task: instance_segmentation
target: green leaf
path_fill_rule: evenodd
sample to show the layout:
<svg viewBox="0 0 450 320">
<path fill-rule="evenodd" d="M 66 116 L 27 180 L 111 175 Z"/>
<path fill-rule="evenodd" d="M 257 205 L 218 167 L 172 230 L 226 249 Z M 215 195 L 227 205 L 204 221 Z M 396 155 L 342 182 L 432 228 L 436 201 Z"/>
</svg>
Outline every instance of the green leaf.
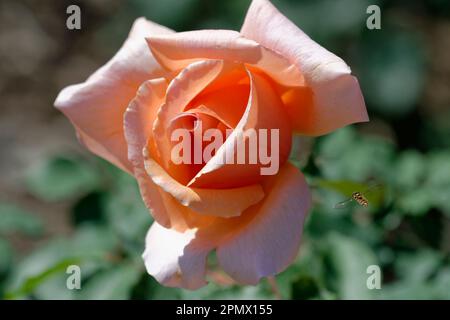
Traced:
<svg viewBox="0 0 450 320">
<path fill-rule="evenodd" d="M 363 183 L 347 180 L 336 180 L 316 179 L 315 182 L 319 187 L 331 190 L 341 194 L 347 198 L 350 198 L 354 192 L 358 192 L 362 193 L 369 202 L 369 207 L 380 207 L 384 202 L 385 196 L 385 187 L 382 185 L 374 182 L 370 183 Z M 344 201 L 347 199 L 341 199 Z"/>
<path fill-rule="evenodd" d="M 448 194 L 450 194 L 450 153 L 446 151 L 433 152 L 426 155 L 422 156 L 412 151 L 403 154 L 398 163 L 396 174 L 396 180 L 398 187 L 397 206 L 405 214 L 420 216 L 426 214 L 431 208 L 438 208 L 450 216 L 450 203 L 448 200 Z"/>
<path fill-rule="evenodd" d="M 371 265 L 377 264 L 377 260 L 371 249 L 363 243 L 357 240 L 335 233 L 331 233 L 327 239 L 325 252 L 329 269 L 327 273 L 327 279 L 330 283 L 337 291 L 342 299 L 369 299 L 373 297 L 373 292 L 367 288 L 367 278 L 368 280 L 367 268 Z"/>
<path fill-rule="evenodd" d="M 412 266 L 413 270 L 409 271 L 398 280 L 389 285 L 383 285 L 381 290 L 377 290 L 376 297 L 380 299 L 418 299 L 422 300 L 429 299 L 443 299 L 448 300 L 450 297 L 450 293 L 449 289 L 450 285 L 450 268 L 446 267 L 439 270 L 436 275 L 429 279 L 436 270 L 436 255 L 432 253 L 424 251 L 418 255 L 418 259 L 413 258 L 408 262 L 415 263 L 422 259 L 428 260 L 423 264 L 423 261 L 419 261 L 420 267 Z M 418 278 L 414 278 L 417 274 Z M 414 256 L 414 253 L 409 256 Z M 429 258 L 432 262 L 428 261 Z"/>
<path fill-rule="evenodd" d="M 140 278 L 141 270 L 136 265 L 130 264 L 125 264 L 98 273 L 96 274 L 84 284 L 82 284 L 81 289 L 76 295 L 78 299 L 91 300 L 118 300 L 127 299 L 131 296 L 132 290 Z"/>
<path fill-rule="evenodd" d="M 66 241 L 59 239 L 48 243 L 48 244 L 37 249 L 17 264 L 6 286 L 8 292 L 17 292 L 27 280 L 27 279 L 35 277 L 43 273 L 59 262 L 68 258 L 67 252 L 69 252 L 69 247 Z"/>
<path fill-rule="evenodd" d="M 26 296 L 31 293 L 40 285 L 51 277 L 58 273 L 65 272 L 68 266 L 80 263 L 79 262 L 79 259 L 69 258 L 58 262 L 49 268 L 38 274 L 30 277 L 26 279 L 19 288 L 14 291 L 6 293 L 6 299 L 15 299 L 20 298 Z"/>
<path fill-rule="evenodd" d="M 92 225 L 86 225 L 77 229 L 77 233 L 72 237 L 70 247 L 71 245 L 71 250 L 70 254 L 80 256 L 98 258 L 104 257 L 115 250 L 120 245 L 119 240 L 111 229 L 107 227 L 103 227 Z"/>
<path fill-rule="evenodd" d="M 424 282 L 430 278 L 438 268 L 442 261 L 442 257 L 440 253 L 426 249 L 421 250 L 413 253 L 404 253 L 400 255 L 396 260 L 395 267 L 396 273 L 399 278 L 403 279 L 408 282 Z"/>
<path fill-rule="evenodd" d="M 108 228 L 87 225 L 79 228 L 76 234 L 70 239 L 55 239 L 43 246 L 39 248 L 29 255 L 16 266 L 7 284 L 7 291 L 14 293 L 18 292 L 27 296 L 31 294 L 39 298 L 46 299 L 72 299 L 72 292 L 66 288 L 65 280 L 67 276 L 62 270 L 54 267 L 67 261 L 76 261 L 82 271 L 82 277 L 87 278 L 99 270 L 109 266 L 117 259 L 114 255 L 114 251 L 117 247 L 117 239 Z M 32 291 L 20 289 L 25 287 Z M 31 281 L 32 287 L 26 284 Z"/>
<path fill-rule="evenodd" d="M 398 206 L 404 214 L 415 215 L 417 216 L 426 214 L 431 208 L 439 208 L 445 213 L 450 213 L 450 205 L 448 199 L 448 195 L 450 192 L 450 153 L 446 152 L 435 152 L 425 155 L 421 155 L 413 151 L 409 151 L 402 154 L 396 166 L 396 182 L 398 186 L 398 193 L 397 202 Z"/>
<path fill-rule="evenodd" d="M 320 179 L 316 179 L 315 182 L 319 187 L 328 189 L 339 193 L 346 197 L 350 197 L 354 191 L 358 191 L 362 192 L 370 188 L 370 184 L 357 182 L 348 180 L 332 180 Z"/>
<path fill-rule="evenodd" d="M 413 190 L 400 195 L 397 198 L 397 206 L 404 215 L 419 216 L 425 215 L 433 206 L 433 202 L 432 195 L 429 189 L 425 188 Z"/>
<path fill-rule="evenodd" d="M 450 267 L 446 267 L 446 268 L 441 269 L 433 281 L 433 286 L 435 291 L 435 295 L 436 299 L 441 299 L 450 300 Z"/>
<path fill-rule="evenodd" d="M 418 300 L 433 299 L 433 288 L 425 283 L 410 282 L 404 281 L 398 281 L 391 284 L 382 286 L 381 290 L 374 290 L 374 294 L 376 299 L 391 300 L 402 300 L 406 299 L 411 300 Z"/>
<path fill-rule="evenodd" d="M 0 203 L 0 234 L 8 234 L 18 232 L 28 235 L 33 236 L 37 236 L 42 234 L 43 230 L 43 224 L 41 220 L 36 216 L 28 212 L 13 204 L 4 203 Z"/>
<path fill-rule="evenodd" d="M 403 190 L 407 189 L 410 190 L 415 188 L 422 183 L 425 178 L 426 174 L 427 164 L 425 156 L 418 152 L 414 150 L 409 150 L 400 154 L 396 162 L 395 169 L 395 184 Z"/>
<path fill-rule="evenodd" d="M 57 201 L 62 200 L 86 193 L 98 186 L 99 182 L 99 176 L 96 170 L 84 161 L 74 156 L 58 156 L 37 164 L 31 168 L 26 177 L 26 183 L 29 190 L 33 195 L 46 201 Z"/>
<path fill-rule="evenodd" d="M 392 165 L 394 157 L 394 145 L 379 137 L 358 134 L 352 127 L 346 127 L 324 137 L 319 140 L 318 156 L 316 158 L 316 164 L 321 170 L 324 179 L 337 180 L 364 181 L 376 180 L 378 182 L 389 182 L 392 175 Z"/>
</svg>

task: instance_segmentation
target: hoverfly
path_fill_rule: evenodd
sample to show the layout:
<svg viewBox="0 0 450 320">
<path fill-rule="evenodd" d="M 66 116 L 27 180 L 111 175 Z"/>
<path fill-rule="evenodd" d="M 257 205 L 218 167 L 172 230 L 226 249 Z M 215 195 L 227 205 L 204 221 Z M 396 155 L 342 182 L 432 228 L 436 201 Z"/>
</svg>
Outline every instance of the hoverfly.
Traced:
<svg viewBox="0 0 450 320">
<path fill-rule="evenodd" d="M 333 206 L 336 209 L 340 209 L 345 208 L 353 201 L 357 203 L 361 206 L 364 207 L 368 207 L 369 203 L 368 198 L 367 200 L 366 194 L 367 194 L 380 187 L 380 186 L 381 185 L 377 184 L 370 187 L 365 191 L 364 192 L 356 191 L 351 194 L 351 197 L 343 201 L 338 203 Z"/>
</svg>

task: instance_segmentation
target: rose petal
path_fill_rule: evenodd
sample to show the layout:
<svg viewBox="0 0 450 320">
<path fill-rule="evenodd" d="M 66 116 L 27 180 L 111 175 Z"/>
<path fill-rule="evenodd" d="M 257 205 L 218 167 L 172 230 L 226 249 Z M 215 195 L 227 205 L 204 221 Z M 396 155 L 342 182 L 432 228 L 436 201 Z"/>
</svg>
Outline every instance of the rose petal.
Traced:
<svg viewBox="0 0 450 320">
<path fill-rule="evenodd" d="M 150 124 L 154 122 L 159 106 L 164 102 L 167 83 L 163 78 L 146 81 L 140 88 L 137 94 L 128 107 L 124 117 L 124 131 L 128 146 L 129 159 L 132 164 L 144 201 L 158 223 L 167 227 L 173 227 L 178 230 L 184 230 L 190 225 L 197 225 L 200 221 L 191 217 L 200 213 L 226 217 L 239 215 L 243 210 L 263 199 L 262 187 L 256 185 L 232 190 L 192 190 L 181 185 L 171 177 L 152 159 L 147 159 L 147 169 L 151 172 L 156 184 L 152 180 L 147 174 L 144 167 L 143 149 L 147 146 L 152 146 L 153 132 Z M 179 208 L 173 204 L 170 194 L 185 206 L 198 212 L 192 213 Z M 155 158 L 155 151 L 151 156 Z"/>
<path fill-rule="evenodd" d="M 166 210 L 163 197 L 160 188 L 154 184 L 145 172 L 143 154 L 144 147 L 146 147 L 148 140 L 152 140 L 152 129 L 151 125 L 156 117 L 156 113 L 160 105 L 164 102 L 167 83 L 164 77 L 144 82 L 139 89 L 136 96 L 130 103 L 124 115 L 124 132 L 128 147 L 128 158 L 133 167 L 134 176 L 137 180 L 143 200 L 146 205 L 151 211 L 153 217 L 160 224 L 169 227 L 173 225 L 179 217 L 175 216 Z"/>
<path fill-rule="evenodd" d="M 264 186 L 267 196 L 261 203 L 250 208 L 241 216 L 233 218 L 217 218 L 202 226 L 187 229 L 183 232 L 164 228 L 155 222 L 150 229 L 146 239 L 146 248 L 143 256 L 148 273 L 154 276 L 160 283 L 165 285 L 190 289 L 196 289 L 206 284 L 205 277 L 206 270 L 205 266 L 207 254 L 216 247 L 220 265 L 225 271 L 237 281 L 247 284 L 256 284 L 260 278 L 281 272 L 296 257 L 301 237 L 303 223 L 311 202 L 311 197 L 303 175 L 292 164 L 286 163 L 278 175 L 271 177 L 265 181 Z"/>
<path fill-rule="evenodd" d="M 146 80 L 160 77 L 166 74 L 153 57 L 147 46 L 144 37 L 153 34 L 166 34 L 173 31 L 141 18 L 136 20 L 127 40 L 115 56 L 106 64 L 92 75 L 83 83 L 70 86 L 62 90 L 55 101 L 55 106 L 65 114 L 79 131 L 79 135 L 81 139 L 91 151 L 127 171 L 131 173 L 132 169 L 128 161 L 126 144 L 123 131 L 123 114 L 130 101 L 134 97 L 139 86 Z"/>
<path fill-rule="evenodd" d="M 326 134 L 340 128 L 353 123 L 367 121 L 369 120 L 363 99 L 357 79 L 350 75 L 345 75 L 339 77 L 334 80 L 315 84 L 312 89 L 307 87 L 303 88 L 295 88 L 286 92 L 281 96 L 290 119 L 294 131 L 302 134 L 316 136 Z"/>
<path fill-rule="evenodd" d="M 282 84 L 289 86 L 297 86 L 303 84 L 303 78 L 298 69 L 278 54 L 260 45 L 256 42 L 245 38 L 237 32 L 228 30 L 199 30 L 166 35 L 153 35 L 147 38 L 149 46 L 157 60 L 164 66 L 170 70 L 176 71 L 199 59 L 222 59 L 227 61 L 244 63 L 262 70 Z"/>
<path fill-rule="evenodd" d="M 286 163 L 277 176 L 270 177 L 263 185 L 267 196 L 261 203 L 244 212 L 243 219 L 247 216 L 253 217 L 234 231 L 232 235 L 227 237 L 217 248 L 217 255 L 220 266 L 234 279 L 241 283 L 255 285 L 263 277 L 274 275 L 282 271 L 295 259 L 299 248 L 304 220 L 308 212 L 311 201 L 311 196 L 305 180 L 299 170 L 289 163 Z"/>
<path fill-rule="evenodd" d="M 128 154 L 130 162 L 133 166 L 134 174 L 138 182 L 141 194 L 146 205 L 150 210 L 155 220 L 161 225 L 179 231 L 184 231 L 190 228 L 207 225 L 209 224 L 211 219 L 196 213 L 183 206 L 169 194 L 156 185 L 146 173 L 144 165 L 143 149 L 146 148 L 147 152 L 153 145 L 152 124 L 155 119 L 157 110 L 165 98 L 165 93 L 167 84 L 165 79 L 159 78 L 160 79 L 149 80 L 143 83 L 139 89 L 136 97 L 132 100 L 125 113 L 124 118 L 124 131 L 128 146 Z M 151 155 L 157 158 L 155 150 Z"/>
<path fill-rule="evenodd" d="M 135 97 L 130 103 L 124 115 L 124 132 L 128 147 L 128 157 L 131 163 L 136 167 L 140 167 L 144 168 L 143 161 L 143 150 L 147 145 L 149 140 L 153 140 L 152 124 L 156 119 L 158 110 L 165 100 L 165 95 L 167 87 L 167 81 L 163 78 L 158 78 L 144 82 L 140 87 Z M 156 152 L 153 151 L 152 155 L 156 157 Z"/>
<path fill-rule="evenodd" d="M 342 59 L 328 51 L 312 40 L 294 24 L 284 16 L 267 0 L 253 0 L 241 30 L 241 34 L 280 54 L 294 64 L 302 72 L 307 86 L 312 89 L 311 96 L 307 98 L 305 103 L 304 91 L 300 94 L 292 94 L 298 98 L 289 100 L 290 113 L 296 118 L 300 118 L 307 112 L 309 121 L 299 120 L 293 121 L 295 130 L 302 133 L 316 135 L 324 134 L 351 123 L 369 121 L 363 98 L 357 80 L 350 75 L 351 71 Z"/>
<path fill-rule="evenodd" d="M 195 112 L 204 113 L 214 117 L 225 125 L 230 128 L 235 128 L 241 119 L 245 111 L 249 96 L 250 84 L 230 84 L 230 85 L 208 93 L 202 93 L 191 102 L 191 105 L 196 106 L 188 111 Z"/>
<path fill-rule="evenodd" d="M 171 195 L 176 199 L 184 206 L 188 207 L 197 213 L 214 216 L 225 217 L 230 217 L 239 216 L 244 210 L 260 201 L 265 196 L 261 186 L 256 184 L 238 188 L 222 189 L 208 189 L 190 188 L 181 184 L 174 179 L 151 158 L 146 158 L 145 163 L 146 171 L 156 185 L 160 186 L 163 190 Z"/>
<path fill-rule="evenodd" d="M 283 111 L 283 106 L 281 101 L 269 82 L 264 77 L 250 71 L 249 72 L 251 86 L 250 97 L 244 114 L 235 129 L 222 146 L 206 165 L 201 169 L 193 179 L 189 182 L 188 186 L 202 188 L 223 188 L 236 187 L 248 184 L 258 183 L 262 178 L 260 169 L 265 166 L 259 162 L 256 164 L 250 164 L 247 158 L 245 164 L 230 164 L 224 163 L 223 159 L 233 150 L 238 142 L 243 139 L 237 134 L 248 129 L 253 129 L 259 132 L 259 129 L 279 129 L 279 168 L 283 165 L 289 155 L 291 144 L 291 130 L 289 121 L 286 114 Z M 222 105 L 223 109 L 228 108 L 228 105 Z"/>
<path fill-rule="evenodd" d="M 153 128 L 153 132 L 158 153 L 161 159 L 162 166 L 178 181 L 182 183 L 187 183 L 192 177 L 191 166 L 182 164 L 178 165 L 174 164 L 171 160 L 172 143 L 168 134 L 171 122 L 179 113 L 182 113 L 186 105 L 222 72 L 224 67 L 223 62 L 219 60 L 198 61 L 188 66 L 172 80 L 167 90 L 166 101 L 159 110 Z"/>
<path fill-rule="evenodd" d="M 167 229 L 155 222 L 148 232 L 146 239 L 146 248 L 142 256 L 148 273 L 156 278 L 158 282 L 167 286 L 184 288 L 193 290 L 201 287 L 205 285 L 206 257 L 211 248 L 205 243 L 196 240 L 196 229 L 191 229 L 182 233 L 169 229 Z"/>
</svg>

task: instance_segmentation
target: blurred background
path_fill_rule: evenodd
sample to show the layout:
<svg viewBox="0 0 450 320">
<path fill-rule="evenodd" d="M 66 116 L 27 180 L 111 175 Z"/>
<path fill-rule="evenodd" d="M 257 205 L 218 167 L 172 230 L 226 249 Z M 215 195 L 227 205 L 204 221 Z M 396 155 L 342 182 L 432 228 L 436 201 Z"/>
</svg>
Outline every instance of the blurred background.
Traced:
<svg viewBox="0 0 450 320">
<path fill-rule="evenodd" d="M 237 286 L 217 269 L 214 255 L 209 258 L 211 284 L 196 292 L 160 287 L 145 271 L 140 256 L 144 247 L 144 236 L 152 220 L 141 200 L 134 180 L 82 148 L 78 143 L 71 125 L 52 105 L 62 87 L 83 81 L 110 58 L 122 44 L 135 18 L 143 16 L 178 31 L 209 28 L 239 30 L 250 2 L 246 0 L 213 1 L 209 0 L 88 0 L 84 1 L 24 0 L 1 0 L 0 5 L 0 297 L 11 299 L 200 299 L 204 298 L 289 299 L 450 299 L 450 0 L 383 1 L 367 0 L 273 0 L 274 4 L 317 42 L 344 58 L 360 81 L 371 119 L 367 124 L 355 125 L 313 140 L 299 138 L 291 158 L 306 174 L 313 188 L 314 207 L 307 220 L 301 250 L 295 263 L 273 281 L 263 281 L 256 287 Z M 362 191 L 374 181 L 379 187 L 369 195 L 369 208 L 364 208 L 354 203 L 340 210 L 333 209 L 333 205 L 348 198 L 353 191 Z M 66 29 L 66 9 L 71 3 L 81 6 L 82 29 L 70 31 Z M 66 289 L 66 267 L 72 264 L 80 265 L 82 272 L 82 290 Z M 366 9 L 372 3 L 381 7 L 381 30 L 368 30 Z M 369 290 L 366 285 L 368 265 L 379 265 L 382 271 L 381 289 Z"/>
</svg>

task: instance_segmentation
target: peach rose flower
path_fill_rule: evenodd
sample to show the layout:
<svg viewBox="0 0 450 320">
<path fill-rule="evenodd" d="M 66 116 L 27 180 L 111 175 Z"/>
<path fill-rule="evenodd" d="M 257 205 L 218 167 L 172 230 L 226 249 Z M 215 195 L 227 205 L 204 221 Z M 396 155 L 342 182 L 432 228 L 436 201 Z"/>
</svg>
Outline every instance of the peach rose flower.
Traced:
<svg viewBox="0 0 450 320">
<path fill-rule="evenodd" d="M 344 61 L 314 42 L 266 0 L 253 0 L 240 32 L 225 30 L 204 30 L 178 33 L 142 18 L 136 20 L 127 40 L 115 56 L 83 83 L 67 87 L 57 97 L 55 106 L 68 117 L 76 129 L 80 141 L 92 152 L 116 165 L 136 178 L 144 201 L 155 219 L 147 235 L 143 257 L 148 272 L 164 285 L 195 289 L 206 284 L 206 257 L 212 250 L 216 250 L 219 266 L 238 283 L 256 284 L 260 279 L 283 271 L 294 259 L 298 252 L 304 221 L 311 204 L 310 193 L 303 175 L 288 160 L 292 134 L 315 136 L 324 134 L 351 123 L 369 121 L 358 81 Z M 170 152 L 172 146 L 169 136 L 173 129 L 200 118 L 206 128 L 237 129 L 279 129 L 279 172 L 274 175 L 261 176 L 258 164 L 225 164 L 218 161 L 220 154 L 236 142 L 234 135 L 229 136 L 214 156 L 205 163 L 192 165 L 172 163 Z"/>
</svg>

